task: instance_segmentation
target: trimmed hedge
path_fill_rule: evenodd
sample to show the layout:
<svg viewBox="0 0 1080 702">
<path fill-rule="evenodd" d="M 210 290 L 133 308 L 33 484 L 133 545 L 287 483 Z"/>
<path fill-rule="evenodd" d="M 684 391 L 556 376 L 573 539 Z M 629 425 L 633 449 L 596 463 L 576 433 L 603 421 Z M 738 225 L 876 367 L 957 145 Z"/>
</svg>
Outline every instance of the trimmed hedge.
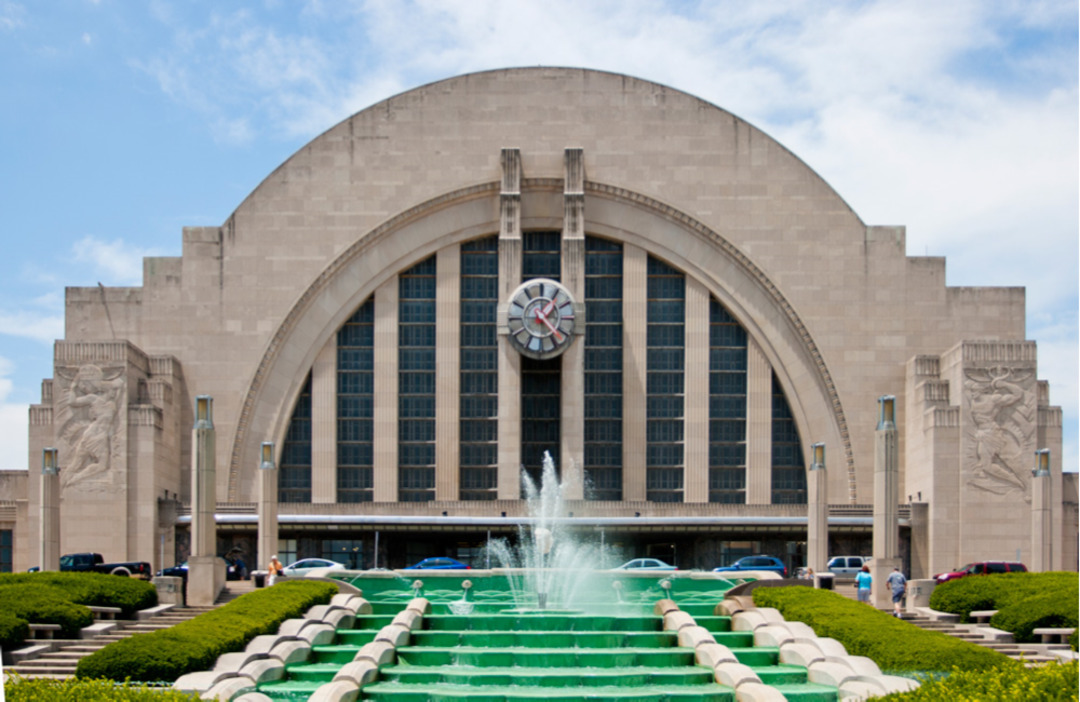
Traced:
<svg viewBox="0 0 1080 702">
<path fill-rule="evenodd" d="M 149 608 L 158 604 L 156 589 L 151 583 L 135 578 L 126 578 L 110 574 L 59 572 L 0 574 L 0 589 L 10 586 L 31 584 L 36 587 L 47 586 L 63 589 L 70 601 L 87 606 L 97 606 L 116 607 L 122 609 L 122 618 L 132 618 L 138 610 Z"/>
<path fill-rule="evenodd" d="M 1042 665 L 1029 668 L 1021 667 L 983 671 L 954 671 L 946 677 L 922 680 L 919 688 L 911 691 L 891 694 L 877 699 L 893 702 L 937 702 L 941 700 L 962 700 L 972 702 L 997 702 L 1003 700 L 1038 700 L 1042 702 L 1059 702 L 1074 701 L 1078 699 L 1078 665 L 1076 661 L 1067 663 Z"/>
<path fill-rule="evenodd" d="M 13 674 L 4 686 L 7 702 L 68 702 L 75 699 L 81 702 L 190 702 L 198 699 L 198 695 L 169 689 L 154 688 L 128 683 L 119 683 L 109 680 L 81 680 L 73 678 L 60 680 L 44 679 L 26 679 Z"/>
<path fill-rule="evenodd" d="M 1036 639 L 1031 630 L 1040 627 L 1078 627 L 1077 601 L 1080 597 L 1080 577 L 1076 573 L 1053 572 L 1049 573 L 1015 573 L 980 576 L 970 576 L 939 585 L 930 597 L 930 608 L 960 615 L 963 622 L 969 620 L 970 611 L 994 609 L 999 611 L 990 621 L 991 626 L 1012 633 L 1016 642 L 1030 642 Z M 1074 651 L 1076 647 L 1074 636 L 1070 640 Z"/>
<path fill-rule="evenodd" d="M 921 629 L 866 605 L 847 598 L 834 592 L 799 586 L 792 587 L 762 588 L 753 591 L 753 601 L 757 606 L 777 608 L 786 619 L 805 622 L 820 636 L 834 638 L 845 646 L 849 654 L 870 657 L 885 671 L 901 672 L 934 671 L 944 672 L 957 668 L 965 670 L 984 670 L 1002 666 L 1015 667 L 1019 664 L 998 652 L 939 633 Z"/>
<path fill-rule="evenodd" d="M 165 630 L 137 635 L 111 644 L 83 659 L 77 664 L 76 675 L 80 679 L 103 678 L 120 681 L 127 679 L 144 682 L 173 681 L 186 673 L 210 669 L 220 654 L 241 650 L 254 636 L 274 633 L 283 621 L 302 616 L 311 606 L 328 603 L 338 591 L 337 584 L 308 580 L 290 580 L 244 595 L 227 605 Z"/>
<path fill-rule="evenodd" d="M 22 584 L 0 588 L 0 610 L 31 623 L 55 624 L 61 627 L 57 638 L 73 639 L 79 637 L 82 628 L 93 623 L 93 616 L 90 610 L 85 606 L 72 602 L 63 588 Z"/>
<path fill-rule="evenodd" d="M 0 611 L 0 650 L 6 651 L 20 647 L 29 635 L 29 626 L 26 619 L 20 618 L 9 612 L 5 611 Z"/>
</svg>

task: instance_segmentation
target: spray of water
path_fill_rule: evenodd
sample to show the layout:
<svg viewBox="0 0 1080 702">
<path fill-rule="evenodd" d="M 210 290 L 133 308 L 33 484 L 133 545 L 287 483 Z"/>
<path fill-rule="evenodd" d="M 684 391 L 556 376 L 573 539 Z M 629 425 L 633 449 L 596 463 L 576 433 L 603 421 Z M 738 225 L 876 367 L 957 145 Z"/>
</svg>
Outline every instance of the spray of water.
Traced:
<svg viewBox="0 0 1080 702">
<path fill-rule="evenodd" d="M 581 605 L 584 593 L 595 592 L 591 574 L 606 565 L 606 552 L 600 545 L 572 533 L 566 522 L 566 484 L 558 480 L 553 459 L 545 451 L 540 485 L 535 484 L 524 470 L 522 475 L 529 520 L 519 528 L 518 544 L 512 548 L 503 540 L 493 541 L 489 546 L 492 562 L 505 569 L 516 602 L 522 606 L 548 608 L 575 608 Z"/>
</svg>

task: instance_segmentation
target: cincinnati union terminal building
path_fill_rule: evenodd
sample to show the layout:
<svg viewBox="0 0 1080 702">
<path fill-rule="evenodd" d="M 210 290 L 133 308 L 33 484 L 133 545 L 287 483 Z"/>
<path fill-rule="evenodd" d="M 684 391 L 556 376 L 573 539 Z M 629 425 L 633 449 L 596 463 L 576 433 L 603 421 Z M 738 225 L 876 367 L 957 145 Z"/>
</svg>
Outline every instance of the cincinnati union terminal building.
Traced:
<svg viewBox="0 0 1080 702">
<path fill-rule="evenodd" d="M 1036 451 L 1047 448 L 1051 455 L 1053 569 L 1077 569 L 1076 475 L 1061 473 L 1062 415 L 1038 371 L 1036 342 L 1025 339 L 1025 289 L 947 286 L 944 258 L 906 256 L 904 227 L 868 225 L 808 165 L 763 132 L 721 108 L 674 89 L 621 75 L 581 69 L 525 68 L 465 75 L 416 88 L 361 111 L 315 138 L 270 174 L 222 224 L 184 228 L 181 256 L 146 258 L 141 287 L 67 288 L 65 336 L 54 345 L 54 372 L 30 412 L 28 472 L 7 472 L 0 487 L 0 528 L 11 569 L 35 566 L 41 534 L 42 449 L 57 448 L 60 468 L 60 552 L 101 551 L 107 561 L 148 560 L 157 568 L 185 560 L 190 549 L 194 408 L 198 396 L 212 397 L 218 555 L 240 554 L 254 567 L 262 444 L 273 442 L 280 557 L 328 557 L 354 567 L 404 567 L 424 557 L 447 555 L 481 567 L 488 538 L 513 537 L 525 514 L 522 474 L 539 476 L 542 454 L 550 451 L 568 488 L 567 521 L 586 538 L 602 539 L 622 557 L 655 556 L 686 568 L 711 568 L 755 552 L 778 556 L 792 569 L 807 560 L 807 474 L 813 444 L 824 444 L 830 554 L 870 555 L 879 397 L 895 397 L 901 545 L 908 575 L 922 577 L 977 559 L 1031 559 L 1032 467 Z"/>
</svg>

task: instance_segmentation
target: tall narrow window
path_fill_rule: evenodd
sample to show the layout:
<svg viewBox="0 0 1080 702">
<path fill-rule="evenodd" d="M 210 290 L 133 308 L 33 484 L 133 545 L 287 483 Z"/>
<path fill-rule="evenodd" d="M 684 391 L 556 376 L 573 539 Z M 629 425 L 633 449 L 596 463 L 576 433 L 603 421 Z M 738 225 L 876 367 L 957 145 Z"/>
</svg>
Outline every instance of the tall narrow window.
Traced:
<svg viewBox="0 0 1080 702">
<path fill-rule="evenodd" d="M 0 531 L 0 572 L 13 572 L 13 531 L 9 529 L 4 529 Z"/>
<path fill-rule="evenodd" d="M 806 474 L 799 434 L 788 402 L 781 386 L 774 373 L 772 380 L 772 470 L 771 496 L 773 504 L 803 504 L 807 503 L 806 484 Z"/>
<path fill-rule="evenodd" d="M 536 485 L 540 484 L 543 452 L 548 451 L 555 460 L 559 471 L 560 440 L 561 356 L 547 361 L 521 357 L 521 458 L 524 468 Z M 561 233 L 557 231 L 535 231 L 522 233 L 522 282 L 540 277 L 559 281 L 561 274 Z"/>
<path fill-rule="evenodd" d="M 342 327 L 338 332 L 337 366 L 338 370 L 337 425 L 338 429 L 337 460 L 337 487 L 338 501 L 346 503 L 369 502 L 373 497 L 373 403 L 374 379 L 374 299 L 368 299 Z"/>
<path fill-rule="evenodd" d="M 435 500 L 435 380 L 436 302 L 436 258 L 432 256 L 399 275 L 399 308 L 398 312 L 399 352 L 398 488 L 399 500 L 403 502 L 418 502 Z"/>
<path fill-rule="evenodd" d="M 584 411 L 584 470 L 587 499 L 617 501 L 622 499 L 622 378 L 623 353 L 622 338 L 622 295 L 623 253 L 621 244 L 593 237 L 586 237 L 585 276 L 586 329 L 584 359 Z"/>
<path fill-rule="evenodd" d="M 280 468 L 278 472 L 279 481 L 278 502 L 311 502 L 312 431 L 311 414 L 311 377 L 309 373 L 293 411 L 287 432 L 282 452 Z"/>
<path fill-rule="evenodd" d="M 709 478 L 709 501 L 720 503 L 746 503 L 746 419 L 747 397 L 747 333 L 716 299 L 710 299 Z"/>
<path fill-rule="evenodd" d="M 486 238 L 461 244 L 460 373 L 460 500 L 494 500 L 497 495 L 497 460 L 498 368 L 496 322 L 498 299 L 498 237 Z"/>
<path fill-rule="evenodd" d="M 647 266 L 647 321 L 646 406 L 647 412 L 646 435 L 646 497 L 650 502 L 683 502 L 684 474 L 684 380 L 685 338 L 685 280 L 683 274 L 650 255 Z"/>
</svg>

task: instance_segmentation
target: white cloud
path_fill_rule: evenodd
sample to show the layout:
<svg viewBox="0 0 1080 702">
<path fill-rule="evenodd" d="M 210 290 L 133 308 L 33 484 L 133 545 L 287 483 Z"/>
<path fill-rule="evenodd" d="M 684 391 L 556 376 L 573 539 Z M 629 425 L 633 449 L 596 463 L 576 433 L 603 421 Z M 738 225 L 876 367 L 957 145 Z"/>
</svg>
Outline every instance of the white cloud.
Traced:
<svg viewBox="0 0 1080 702">
<path fill-rule="evenodd" d="M 26 9 L 22 5 L 12 2 L 0 2 L 0 29 L 7 30 L 16 30 L 24 25 L 27 13 Z"/>
<path fill-rule="evenodd" d="M 6 359 L 0 356 L 0 469 L 22 469 L 27 467 L 28 445 L 28 405 L 10 402 L 9 398 L 13 385 L 9 377 L 14 370 L 13 365 Z"/>
<path fill-rule="evenodd" d="M 24 310 L 18 311 L 8 311 L 0 310 L 0 335 L 7 335 L 31 339 L 37 341 L 52 344 L 55 340 L 63 337 L 64 331 L 64 320 L 62 315 L 52 314 L 43 314 Z"/>
<path fill-rule="evenodd" d="M 119 239 L 109 242 L 102 241 L 92 236 L 86 236 L 75 243 L 72 248 L 73 259 L 79 263 L 90 264 L 93 268 L 87 273 L 99 277 L 106 285 L 136 285 L 141 284 L 143 257 L 162 255 L 161 250 L 143 248 L 132 246 Z"/>
</svg>

